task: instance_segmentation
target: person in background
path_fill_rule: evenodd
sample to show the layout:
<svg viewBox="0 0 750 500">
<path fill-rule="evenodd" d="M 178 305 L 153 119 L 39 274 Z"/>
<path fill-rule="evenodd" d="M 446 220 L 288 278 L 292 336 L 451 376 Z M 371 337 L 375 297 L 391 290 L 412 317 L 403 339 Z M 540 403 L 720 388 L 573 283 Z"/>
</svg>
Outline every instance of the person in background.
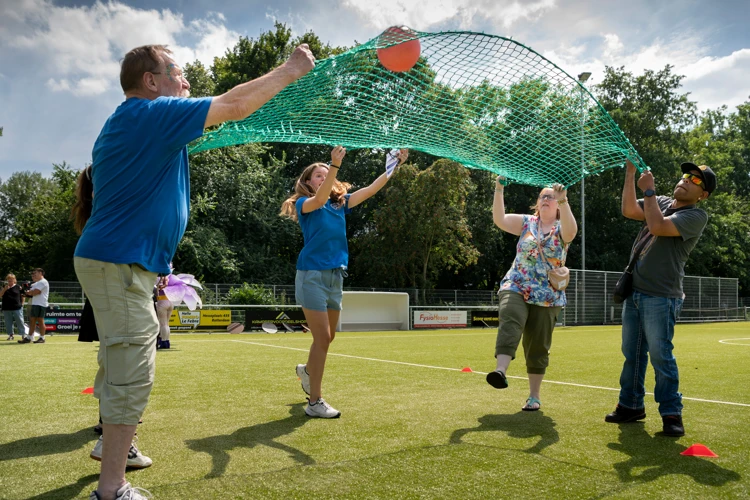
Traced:
<svg viewBox="0 0 750 500">
<path fill-rule="evenodd" d="M 49 291 L 49 283 L 44 277 L 44 271 L 40 267 L 33 270 L 31 275 L 33 284 L 25 294 L 27 297 L 31 297 L 31 306 L 28 335 L 17 342 L 22 343 L 31 343 L 34 336 L 37 325 L 39 326 L 40 338 L 32 342 L 39 344 L 45 343 L 46 326 L 44 321 L 48 305 Z"/>
<path fill-rule="evenodd" d="M 5 340 L 11 341 L 14 340 L 14 324 L 20 336 L 24 338 L 25 329 L 23 319 L 23 308 L 26 298 L 17 282 L 15 275 L 10 272 L 6 277 L 6 284 L 0 291 L 0 295 L 2 298 L 2 307 L 6 329 L 9 337 Z"/>
<path fill-rule="evenodd" d="M 159 325 L 159 333 L 156 346 L 157 349 L 171 349 L 170 336 L 170 328 L 169 323 L 174 307 L 164 291 L 169 282 L 169 276 L 158 277 L 155 289 L 155 307 Z"/>
</svg>

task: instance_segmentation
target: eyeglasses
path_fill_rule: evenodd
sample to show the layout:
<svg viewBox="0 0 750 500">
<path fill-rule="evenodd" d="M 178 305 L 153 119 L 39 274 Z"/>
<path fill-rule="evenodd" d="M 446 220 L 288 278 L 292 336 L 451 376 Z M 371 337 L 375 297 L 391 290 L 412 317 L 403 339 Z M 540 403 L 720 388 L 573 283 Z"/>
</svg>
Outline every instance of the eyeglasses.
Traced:
<svg viewBox="0 0 750 500">
<path fill-rule="evenodd" d="M 699 186 L 705 190 L 705 185 L 701 177 L 697 176 L 698 175 L 688 173 L 684 173 L 682 177 L 682 179 L 687 179 L 694 184 L 698 186 Z"/>
<path fill-rule="evenodd" d="M 541 195 L 539 199 L 543 201 L 553 201 L 551 200 L 557 201 L 556 197 L 553 195 L 545 194 L 547 195 Z"/>
</svg>

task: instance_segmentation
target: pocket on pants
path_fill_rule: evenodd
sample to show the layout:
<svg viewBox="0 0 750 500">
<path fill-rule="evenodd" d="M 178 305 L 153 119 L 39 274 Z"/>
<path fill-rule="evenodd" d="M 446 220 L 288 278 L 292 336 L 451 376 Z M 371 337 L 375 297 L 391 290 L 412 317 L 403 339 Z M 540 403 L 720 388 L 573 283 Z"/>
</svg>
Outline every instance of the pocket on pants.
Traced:
<svg viewBox="0 0 750 500">
<path fill-rule="evenodd" d="M 87 297 L 93 308 L 99 311 L 109 311 L 111 307 L 109 296 L 107 290 L 107 285 L 104 268 L 97 269 L 77 270 L 78 279 L 84 284 Z"/>
<path fill-rule="evenodd" d="M 118 336 L 108 337 L 103 340 L 106 347 L 106 369 L 107 383 L 111 385 L 122 386 L 148 381 L 150 377 L 150 372 L 148 351 L 154 338 L 145 334 L 135 336 Z"/>
<path fill-rule="evenodd" d="M 119 268 L 122 283 L 126 292 L 139 292 L 141 289 L 140 283 L 133 268 L 133 265 L 118 265 L 118 270 Z"/>
</svg>

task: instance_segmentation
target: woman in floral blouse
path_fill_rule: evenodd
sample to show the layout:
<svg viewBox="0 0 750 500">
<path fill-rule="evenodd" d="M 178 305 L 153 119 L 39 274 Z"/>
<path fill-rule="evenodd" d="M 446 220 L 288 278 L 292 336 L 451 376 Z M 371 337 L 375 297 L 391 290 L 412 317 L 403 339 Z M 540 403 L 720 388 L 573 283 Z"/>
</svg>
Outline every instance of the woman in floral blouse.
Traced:
<svg viewBox="0 0 750 500">
<path fill-rule="evenodd" d="M 502 389 L 508 386 L 506 375 L 508 367 L 522 338 L 530 390 L 530 395 L 522 409 L 526 411 L 535 411 L 541 407 L 540 390 L 548 362 L 552 336 L 559 312 L 566 303 L 565 292 L 554 289 L 548 281 L 548 269 L 563 266 L 570 243 L 577 233 L 577 224 L 568 203 L 564 186 L 558 184 L 542 189 L 534 207 L 534 215 L 506 214 L 504 204 L 505 178 L 497 177 L 493 205 L 493 221 L 503 231 L 519 236 L 515 260 L 500 284 L 499 294 L 499 325 L 495 351 L 497 369 L 487 375 L 487 382 L 495 388 Z M 545 259 L 540 255 L 540 251 L 544 252 Z"/>
</svg>

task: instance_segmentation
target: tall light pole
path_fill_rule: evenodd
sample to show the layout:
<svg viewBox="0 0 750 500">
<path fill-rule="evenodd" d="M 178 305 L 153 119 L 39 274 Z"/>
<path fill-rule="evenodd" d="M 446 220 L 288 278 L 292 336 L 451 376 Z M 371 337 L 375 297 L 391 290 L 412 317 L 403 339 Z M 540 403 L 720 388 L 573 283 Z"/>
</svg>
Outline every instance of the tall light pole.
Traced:
<svg viewBox="0 0 750 500">
<path fill-rule="evenodd" d="M 585 124 L 584 101 L 584 89 L 582 85 L 591 77 L 591 72 L 583 72 L 578 75 L 578 80 L 581 84 L 580 92 L 581 94 L 581 172 L 582 176 L 581 181 L 581 247 L 582 251 L 581 258 L 582 280 L 582 297 L 584 306 L 586 301 L 585 294 L 585 271 L 586 267 L 585 262 Z M 585 310 L 582 311 L 583 320 L 585 321 Z"/>
</svg>

